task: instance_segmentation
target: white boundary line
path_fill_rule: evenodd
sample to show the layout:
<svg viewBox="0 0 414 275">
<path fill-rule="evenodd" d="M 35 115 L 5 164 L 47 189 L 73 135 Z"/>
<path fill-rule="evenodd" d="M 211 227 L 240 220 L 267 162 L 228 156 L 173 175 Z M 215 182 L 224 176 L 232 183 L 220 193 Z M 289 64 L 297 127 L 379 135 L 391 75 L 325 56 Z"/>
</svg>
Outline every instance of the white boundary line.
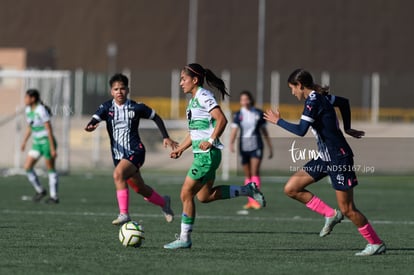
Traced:
<svg viewBox="0 0 414 275">
<path fill-rule="evenodd" d="M 241 220 L 264 221 L 276 221 L 309 222 L 323 222 L 323 218 L 316 219 L 314 218 L 307 218 L 296 216 L 291 218 L 287 217 L 263 217 L 241 216 L 237 215 L 233 216 L 219 216 L 203 215 L 199 215 L 196 219 L 219 220 Z M 56 211 L 31 211 L 33 210 L 25 211 L 8 209 L 4 209 L 0 211 L 2 214 L 25 215 L 51 215 L 74 216 L 113 216 L 117 213 L 93 212 L 78 212 Z M 395 225 L 414 225 L 414 221 L 401 221 L 379 220 L 369 220 L 372 224 Z M 159 218 L 163 215 L 149 214 L 145 214 L 131 213 L 131 217 L 132 216 L 147 218 Z M 348 220 L 344 220 L 344 222 L 351 222 Z"/>
</svg>

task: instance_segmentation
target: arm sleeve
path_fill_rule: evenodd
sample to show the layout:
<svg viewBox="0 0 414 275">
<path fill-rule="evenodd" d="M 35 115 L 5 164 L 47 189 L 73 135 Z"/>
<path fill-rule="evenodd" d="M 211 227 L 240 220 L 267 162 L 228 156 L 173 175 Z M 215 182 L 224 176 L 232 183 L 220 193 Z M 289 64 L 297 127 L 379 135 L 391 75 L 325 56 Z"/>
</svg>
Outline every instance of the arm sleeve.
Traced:
<svg viewBox="0 0 414 275">
<path fill-rule="evenodd" d="M 239 113 L 241 112 L 237 112 L 233 115 L 233 119 L 231 124 L 231 128 L 239 128 L 240 122 L 239 117 Z"/>
<path fill-rule="evenodd" d="M 279 126 L 292 133 L 303 137 L 307 132 L 311 124 L 310 122 L 303 119 L 301 119 L 299 124 L 296 124 L 290 123 L 282 119 L 279 119 L 277 123 Z"/>
<path fill-rule="evenodd" d="M 332 96 L 333 100 L 333 106 L 338 107 L 340 110 L 344 126 L 344 129 L 347 130 L 351 128 L 351 113 L 349 101 L 347 98 L 340 97 L 336 96 Z"/>
<path fill-rule="evenodd" d="M 169 136 L 167 130 L 163 121 L 160 116 L 159 116 L 156 114 L 155 113 L 152 119 L 155 122 L 161 133 L 163 138 L 169 138 Z"/>
<path fill-rule="evenodd" d="M 94 126 L 100 122 L 100 121 L 93 117 L 89 123 L 88 122 L 87 126 L 91 125 Z"/>
</svg>

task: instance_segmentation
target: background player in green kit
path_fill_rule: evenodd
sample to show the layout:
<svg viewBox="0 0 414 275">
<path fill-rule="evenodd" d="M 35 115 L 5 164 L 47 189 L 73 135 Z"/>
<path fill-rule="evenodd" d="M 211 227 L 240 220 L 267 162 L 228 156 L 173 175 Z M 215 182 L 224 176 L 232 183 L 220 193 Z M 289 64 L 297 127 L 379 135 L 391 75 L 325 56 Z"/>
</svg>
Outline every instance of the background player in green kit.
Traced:
<svg viewBox="0 0 414 275">
<path fill-rule="evenodd" d="M 56 147 L 56 142 L 53 133 L 51 122 L 51 113 L 49 108 L 41 102 L 39 91 L 35 89 L 29 89 L 26 93 L 24 100 L 26 107 L 25 112 L 28 125 L 21 148 L 24 152 L 29 137 L 32 136 L 32 147 L 28 154 L 24 167 L 27 173 L 28 179 L 35 189 L 36 193 L 33 197 L 33 201 L 38 202 L 48 194 L 41 184 L 33 168 L 41 156 L 44 156 L 46 167 L 48 171 L 49 185 L 49 197 L 45 202 L 54 204 L 59 203 L 57 191 L 58 191 L 58 177 L 55 168 L 55 161 L 57 156 Z"/>
<path fill-rule="evenodd" d="M 185 66 L 181 72 L 181 76 L 180 85 L 185 93 L 191 94 L 192 96 L 187 107 L 187 116 L 189 133 L 181 144 L 170 153 L 172 158 L 179 158 L 186 149 L 192 147 L 194 158 L 192 165 L 189 170 L 186 177 L 181 190 L 181 198 L 183 206 L 183 210 L 181 220 L 181 232 L 178 239 L 168 244 L 164 245 L 164 248 L 169 249 L 189 248 L 193 245 L 190 237 L 195 219 L 195 210 L 194 197 L 196 196 L 199 201 L 206 203 L 217 200 L 234 198 L 240 196 L 248 196 L 252 197 L 259 203 L 261 207 L 265 206 L 265 201 L 263 196 L 260 192 L 255 183 L 250 183 L 244 186 L 217 186 L 213 187 L 215 179 L 216 170 L 219 166 L 221 161 L 221 150 L 223 147 L 219 139 L 226 127 L 227 121 L 212 92 L 203 88 L 205 79 L 208 85 L 217 89 L 223 97 L 228 94 L 223 80 L 219 78 L 209 69 L 205 69 L 199 64 L 194 63 Z"/>
</svg>

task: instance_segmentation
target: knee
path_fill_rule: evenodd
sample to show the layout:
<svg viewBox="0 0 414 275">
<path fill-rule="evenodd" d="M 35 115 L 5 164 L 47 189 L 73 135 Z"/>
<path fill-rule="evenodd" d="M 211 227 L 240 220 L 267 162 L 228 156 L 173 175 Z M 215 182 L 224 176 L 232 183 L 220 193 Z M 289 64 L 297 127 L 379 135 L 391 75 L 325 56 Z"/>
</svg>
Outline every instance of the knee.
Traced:
<svg viewBox="0 0 414 275">
<path fill-rule="evenodd" d="M 353 220 L 352 219 L 352 217 L 355 216 L 355 215 L 357 211 L 354 207 L 347 205 L 340 205 L 339 208 L 343 215 L 349 219 Z"/>
<path fill-rule="evenodd" d="M 291 185 L 290 184 L 286 184 L 284 187 L 284 191 L 285 195 L 286 195 L 291 198 L 297 197 L 296 196 L 297 192 L 296 188 L 295 188 Z"/>
<path fill-rule="evenodd" d="M 202 203 L 207 203 L 211 202 L 210 198 L 209 196 L 201 195 L 197 195 L 197 199 Z"/>
<path fill-rule="evenodd" d="M 180 196 L 180 200 L 181 198 L 182 203 L 185 203 L 189 201 L 193 200 L 193 197 L 191 193 L 187 191 L 181 191 Z"/>
<path fill-rule="evenodd" d="M 123 177 L 122 173 L 115 169 L 113 173 L 113 179 L 115 183 L 116 184 L 122 181 Z"/>
</svg>

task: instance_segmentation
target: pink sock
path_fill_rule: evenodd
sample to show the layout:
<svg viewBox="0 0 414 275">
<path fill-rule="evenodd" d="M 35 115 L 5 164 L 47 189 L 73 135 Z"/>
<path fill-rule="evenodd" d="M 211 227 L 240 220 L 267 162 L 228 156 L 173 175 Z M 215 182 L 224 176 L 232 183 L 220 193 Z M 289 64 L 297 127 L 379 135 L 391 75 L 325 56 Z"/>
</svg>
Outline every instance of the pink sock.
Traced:
<svg viewBox="0 0 414 275">
<path fill-rule="evenodd" d="M 126 214 L 128 213 L 129 195 L 128 188 L 120 190 L 118 190 L 116 191 L 118 203 L 120 213 Z"/>
<path fill-rule="evenodd" d="M 321 200 L 316 196 L 314 195 L 311 200 L 307 203 L 306 204 L 307 207 L 313 211 L 318 213 L 326 217 L 331 217 L 335 215 L 335 210 L 329 206 Z"/>
<path fill-rule="evenodd" d="M 371 223 L 367 223 L 365 226 L 358 228 L 358 230 L 363 237 L 371 244 L 381 244 L 382 242 L 380 238 L 378 236 L 373 228 L 370 224 Z"/>
<path fill-rule="evenodd" d="M 154 189 L 150 197 L 144 199 L 149 202 L 159 206 L 162 207 L 165 205 L 165 201 L 163 197 L 158 194 Z"/>
</svg>

